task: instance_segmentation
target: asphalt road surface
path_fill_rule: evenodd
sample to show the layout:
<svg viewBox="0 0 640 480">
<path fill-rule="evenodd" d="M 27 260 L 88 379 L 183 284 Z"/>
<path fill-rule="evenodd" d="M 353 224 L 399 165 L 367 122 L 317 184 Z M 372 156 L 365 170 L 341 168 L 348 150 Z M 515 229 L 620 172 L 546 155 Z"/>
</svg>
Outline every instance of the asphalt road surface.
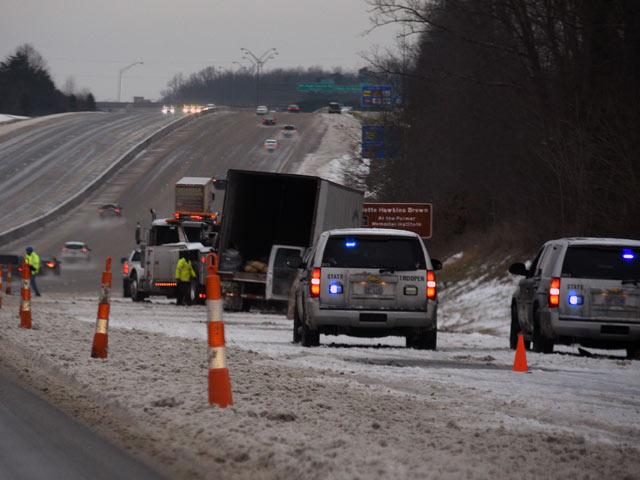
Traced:
<svg viewBox="0 0 640 480">
<path fill-rule="evenodd" d="M 0 363 L 0 480 L 62 479 L 67 480 L 109 480 L 117 478 L 142 479 L 162 479 L 161 475 L 107 442 L 87 428 L 78 423 L 31 392 L 20 387 L 3 371 Z"/>
<path fill-rule="evenodd" d="M 98 292 L 107 256 L 112 257 L 113 294 L 121 294 L 120 259 L 128 254 L 135 246 L 135 227 L 138 220 L 145 228 L 151 221 L 150 209 L 154 208 L 159 218 L 173 215 L 174 183 L 184 176 L 212 176 L 225 173 L 230 168 L 266 171 L 295 172 L 306 154 L 317 148 L 325 129 L 318 115 L 303 113 L 297 114 L 281 113 L 275 114 L 279 124 L 272 126 L 262 126 L 262 117 L 252 112 L 223 111 L 201 117 L 183 126 L 157 142 L 121 169 L 81 205 L 29 235 L 2 247 L 3 253 L 23 254 L 25 246 L 31 245 L 39 255 L 53 255 L 59 258 L 64 242 L 74 240 L 86 242 L 91 249 L 91 262 L 62 263 L 60 276 L 39 276 L 37 280 L 41 292 Z M 34 202 L 31 190 L 19 189 L 14 193 L 13 204 L 21 205 L 25 212 L 24 221 L 36 211 L 28 206 Z M 110 202 L 120 203 L 123 209 L 122 217 L 99 217 L 98 206 Z M 293 137 L 284 139 L 280 131 L 282 124 L 295 123 L 299 132 Z M 121 114 L 100 114 L 100 118 L 111 116 L 117 124 L 126 123 L 133 132 L 139 121 L 125 122 Z M 275 151 L 268 151 L 263 145 L 266 138 L 277 138 L 281 146 Z M 67 182 L 67 176 L 51 174 L 51 182 Z M 65 152 L 64 147 L 55 142 L 56 146 L 42 147 L 42 155 L 46 155 L 47 147 Z M 53 170 L 66 168 L 62 158 Z M 10 148 L 19 150 L 19 145 L 13 141 Z M 6 144 L 0 143 L 0 157 Z M 51 125 L 45 125 L 48 131 L 55 130 Z M 145 125 L 145 138 L 150 133 Z M 58 156 L 49 156 L 53 163 Z M 38 136 L 38 130 L 34 129 L 33 134 Z"/>
</svg>

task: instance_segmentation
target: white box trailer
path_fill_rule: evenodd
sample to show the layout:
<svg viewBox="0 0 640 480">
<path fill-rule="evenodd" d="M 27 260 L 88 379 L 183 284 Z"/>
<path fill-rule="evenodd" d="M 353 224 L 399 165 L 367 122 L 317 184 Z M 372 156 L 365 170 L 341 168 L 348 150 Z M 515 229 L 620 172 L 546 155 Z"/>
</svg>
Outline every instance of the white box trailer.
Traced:
<svg viewBox="0 0 640 480">
<path fill-rule="evenodd" d="M 335 228 L 359 227 L 361 223 L 364 192 L 313 176 L 237 170 L 228 170 L 227 182 L 218 250 L 220 257 L 220 275 L 225 308 L 234 310 L 245 309 L 252 303 L 268 304 L 277 302 L 283 307 L 287 302 L 296 271 L 283 264 L 288 256 L 299 255 L 324 231 Z"/>
</svg>

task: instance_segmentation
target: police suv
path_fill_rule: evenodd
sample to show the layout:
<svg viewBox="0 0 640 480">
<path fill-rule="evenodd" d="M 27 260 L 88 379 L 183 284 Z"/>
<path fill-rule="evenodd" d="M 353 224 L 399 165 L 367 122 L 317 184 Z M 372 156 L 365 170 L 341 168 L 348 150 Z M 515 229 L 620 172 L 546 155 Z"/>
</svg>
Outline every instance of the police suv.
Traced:
<svg viewBox="0 0 640 480">
<path fill-rule="evenodd" d="M 513 263 L 509 269 L 510 273 L 523 276 L 512 297 L 511 314 L 510 347 L 516 349 L 518 334 L 523 335 L 527 347 L 532 340 L 534 352 L 551 353 L 555 344 L 568 344 L 577 343 L 587 347 L 602 348 L 626 348 L 629 358 L 640 358 L 640 240 L 596 238 L 563 238 L 546 242 L 528 268 L 522 263 Z"/>
<path fill-rule="evenodd" d="M 437 297 L 435 271 L 443 267 L 440 261 L 431 259 L 421 238 L 415 233 L 401 230 L 364 228 L 325 230 L 303 258 L 293 257 L 287 260 L 288 266 L 300 268 L 298 278 L 294 285 L 293 340 L 307 347 L 319 345 L 320 334 L 335 335 L 343 334 L 360 337 L 405 336 L 407 347 L 422 349 L 435 349 L 437 338 Z"/>
</svg>

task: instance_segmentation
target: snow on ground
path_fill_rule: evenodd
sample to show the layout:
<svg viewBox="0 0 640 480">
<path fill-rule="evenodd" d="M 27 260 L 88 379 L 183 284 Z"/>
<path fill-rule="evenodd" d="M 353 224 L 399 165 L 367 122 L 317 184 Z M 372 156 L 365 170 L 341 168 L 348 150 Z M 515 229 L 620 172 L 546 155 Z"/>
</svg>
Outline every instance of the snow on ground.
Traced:
<svg viewBox="0 0 640 480">
<path fill-rule="evenodd" d="M 18 328 L 18 295 L 4 296 L 0 316 L 0 355 L 4 363 L 45 397 L 171 478 L 190 479 L 322 479 L 575 478 L 640 478 L 640 362 L 626 360 L 621 352 L 594 351 L 592 358 L 579 355 L 576 348 L 559 347 L 553 356 L 527 352 L 529 373 L 513 372 L 514 352 L 508 349 L 508 308 L 514 280 L 477 280 L 448 285 L 440 290 L 438 351 L 407 350 L 401 338 L 366 339 L 322 336 L 320 348 L 304 348 L 291 342 L 293 324 L 282 315 L 254 313 L 224 314 L 227 353 L 234 405 L 224 409 L 207 405 L 206 307 L 178 307 L 165 298 L 136 303 L 119 296 L 119 282 L 115 277 L 109 328 L 109 359 L 90 359 L 97 310 L 99 279 L 95 296 L 47 293 L 47 277 L 39 283 L 44 296 L 33 299 L 33 330 Z M 349 139 L 358 126 L 344 115 L 323 119 L 334 123 L 318 151 L 310 160 L 320 166 L 349 157 L 349 162 L 359 162 Z M 342 172 L 330 167 L 323 172 L 339 182 Z"/>
</svg>

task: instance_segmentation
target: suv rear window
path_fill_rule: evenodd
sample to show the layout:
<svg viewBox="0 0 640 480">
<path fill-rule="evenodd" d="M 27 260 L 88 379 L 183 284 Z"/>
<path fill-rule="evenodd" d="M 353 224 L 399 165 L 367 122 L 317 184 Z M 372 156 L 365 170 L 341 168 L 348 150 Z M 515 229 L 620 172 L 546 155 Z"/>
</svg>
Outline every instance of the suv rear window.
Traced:
<svg viewBox="0 0 640 480">
<path fill-rule="evenodd" d="M 609 279 L 640 279 L 640 248 L 585 246 L 574 246 L 568 248 L 563 264 L 562 271 L 562 277 Z"/>
<path fill-rule="evenodd" d="M 334 236 L 329 238 L 325 247 L 322 262 L 322 267 L 353 268 L 382 268 L 392 270 L 409 270 L 426 269 L 426 264 L 423 252 L 419 240 L 415 238 L 403 237 L 357 236 Z"/>
</svg>

